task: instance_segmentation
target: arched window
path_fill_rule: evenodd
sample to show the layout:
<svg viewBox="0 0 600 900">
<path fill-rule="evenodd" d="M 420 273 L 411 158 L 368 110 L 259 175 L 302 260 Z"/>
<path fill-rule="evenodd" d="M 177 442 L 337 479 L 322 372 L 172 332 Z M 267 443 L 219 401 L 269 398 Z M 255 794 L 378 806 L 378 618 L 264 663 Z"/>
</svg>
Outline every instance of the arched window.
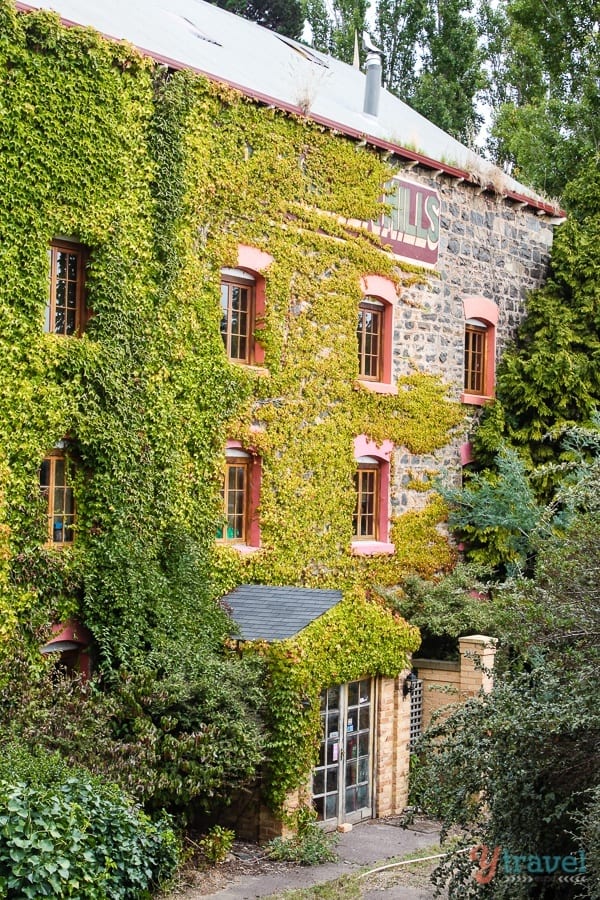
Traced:
<svg viewBox="0 0 600 900">
<path fill-rule="evenodd" d="M 257 455 L 248 451 L 237 441 L 228 441 L 225 453 L 225 467 L 222 490 L 224 525 L 217 530 L 217 540 L 240 547 L 258 547 L 260 543 L 260 530 L 257 513 L 258 503 L 260 495 L 261 461 Z"/>
<path fill-rule="evenodd" d="M 374 457 L 364 456 L 357 460 L 357 467 L 354 478 L 356 497 L 355 511 L 353 517 L 353 539 L 377 541 L 379 536 L 379 499 L 381 491 L 381 473 L 380 460 Z"/>
<path fill-rule="evenodd" d="M 69 241 L 54 240 L 48 249 L 49 267 L 49 288 L 44 327 L 46 332 L 64 336 L 80 334 L 84 329 L 86 317 L 85 296 L 85 267 L 87 252 L 83 246 Z"/>
<path fill-rule="evenodd" d="M 43 460 L 40 469 L 40 488 L 47 501 L 48 543 L 54 547 L 73 544 L 76 513 L 72 483 L 74 474 L 74 465 L 62 449 L 57 449 Z"/>
<path fill-rule="evenodd" d="M 249 364 L 253 361 L 253 335 L 255 319 L 255 278 L 241 270 L 225 268 L 221 273 L 221 324 L 220 328 L 227 356 L 231 361 Z"/>
<path fill-rule="evenodd" d="M 390 554 L 394 552 L 394 546 L 389 541 L 389 520 L 390 458 L 393 446 L 391 441 L 384 441 L 382 445 L 378 445 L 363 435 L 355 439 L 354 450 L 356 469 L 354 477 L 355 505 L 353 516 L 353 525 L 352 552 L 357 555 Z"/>
<path fill-rule="evenodd" d="M 266 253 L 255 248 L 239 244 L 236 268 L 222 268 L 221 273 L 221 324 L 220 328 L 227 356 L 233 362 L 249 365 L 261 366 L 264 362 L 264 350 L 258 338 L 264 320 L 266 296 L 266 286 L 263 274 L 273 262 L 273 257 Z"/>
<path fill-rule="evenodd" d="M 396 288 L 391 280 L 382 276 L 371 275 L 361 278 L 361 287 L 364 293 L 358 309 L 357 336 L 359 381 L 367 389 L 382 393 L 395 393 L 396 389 L 392 382 L 393 309 L 396 298 Z"/>
<path fill-rule="evenodd" d="M 462 402 L 480 405 L 493 397 L 495 380 L 496 330 L 498 318 L 498 307 L 493 301 L 480 297 L 468 297 L 463 300 L 465 320 L 464 345 L 464 376 Z"/>
</svg>

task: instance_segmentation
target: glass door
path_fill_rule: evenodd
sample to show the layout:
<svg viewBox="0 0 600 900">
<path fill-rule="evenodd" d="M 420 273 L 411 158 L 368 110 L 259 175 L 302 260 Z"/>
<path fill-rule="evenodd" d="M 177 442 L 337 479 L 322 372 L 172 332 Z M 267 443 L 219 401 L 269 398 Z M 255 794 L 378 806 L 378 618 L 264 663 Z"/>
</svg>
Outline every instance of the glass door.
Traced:
<svg viewBox="0 0 600 900">
<path fill-rule="evenodd" d="M 313 773 L 313 803 L 320 821 L 334 825 L 343 822 L 353 822 L 372 817 L 372 760 L 373 756 L 372 699 L 372 679 L 364 679 L 343 685 L 330 688 L 321 694 L 321 706 L 322 738 L 319 762 Z"/>
</svg>

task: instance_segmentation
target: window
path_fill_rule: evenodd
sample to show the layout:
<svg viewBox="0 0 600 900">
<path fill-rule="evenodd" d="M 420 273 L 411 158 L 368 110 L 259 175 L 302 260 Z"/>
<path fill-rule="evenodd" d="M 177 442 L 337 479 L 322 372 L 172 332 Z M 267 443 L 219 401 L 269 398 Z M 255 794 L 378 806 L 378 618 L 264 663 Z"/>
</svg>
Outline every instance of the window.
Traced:
<svg viewBox="0 0 600 900">
<path fill-rule="evenodd" d="M 40 471 L 40 489 L 47 499 L 48 543 L 54 546 L 72 544 L 74 539 L 75 505 L 73 490 L 71 485 L 75 467 L 62 451 L 57 451 L 43 460 Z"/>
<path fill-rule="evenodd" d="M 382 360 L 383 342 L 384 308 L 383 303 L 373 298 L 366 298 L 360 303 L 357 332 L 359 365 L 359 377 L 376 381 L 382 381 L 383 358 Z"/>
<path fill-rule="evenodd" d="M 380 446 L 363 435 L 354 440 L 354 455 L 356 463 L 354 479 L 355 502 L 352 526 L 352 553 L 360 555 L 392 554 L 395 546 L 389 542 L 389 527 L 390 458 L 393 448 L 392 441 L 384 441 Z"/>
<path fill-rule="evenodd" d="M 54 241 L 48 250 L 49 262 L 49 292 L 44 331 L 60 335 L 75 335 L 81 333 L 85 322 L 85 266 L 86 256 L 84 248 L 76 244 Z"/>
<path fill-rule="evenodd" d="M 485 324 L 473 319 L 466 322 L 465 331 L 464 374 L 464 390 L 468 393 L 483 395 L 485 391 L 486 349 L 486 343 L 487 329 Z"/>
<path fill-rule="evenodd" d="M 391 280 L 382 276 L 370 275 L 361 278 L 361 288 L 364 294 L 358 309 L 357 331 L 359 384 L 368 390 L 383 393 L 396 393 L 397 389 L 392 383 L 392 348 L 394 303 L 397 299 L 396 288 Z"/>
<path fill-rule="evenodd" d="M 498 320 L 498 307 L 494 302 L 482 297 L 468 297 L 463 299 L 465 319 L 464 348 L 464 376 L 462 402 L 481 406 L 494 395 L 496 339 L 496 327 Z"/>
<path fill-rule="evenodd" d="M 236 269 L 223 269 L 221 283 L 221 333 L 228 358 L 233 361 L 248 364 L 253 362 L 253 335 L 255 315 L 255 279 L 244 271 Z"/>
<path fill-rule="evenodd" d="M 225 470 L 222 488 L 223 512 L 225 524 L 217 530 L 217 539 L 225 543 L 247 548 L 260 546 L 260 532 L 257 514 L 257 510 L 260 491 L 261 463 L 258 457 L 242 448 L 239 442 L 229 441 L 226 451 Z"/>
<path fill-rule="evenodd" d="M 239 451 L 228 451 L 225 468 L 225 474 L 222 494 L 224 515 L 226 519 L 225 527 L 219 529 L 218 538 L 225 541 L 246 543 L 247 521 L 249 501 L 249 469 L 250 459 L 249 454 Z"/>
<path fill-rule="evenodd" d="M 378 537 L 378 511 L 379 505 L 378 501 L 380 490 L 380 474 L 379 463 L 376 458 L 364 457 L 359 460 L 359 465 L 354 477 L 356 497 L 356 504 L 353 519 L 353 537 L 358 540 L 371 540 L 376 541 Z"/>
</svg>

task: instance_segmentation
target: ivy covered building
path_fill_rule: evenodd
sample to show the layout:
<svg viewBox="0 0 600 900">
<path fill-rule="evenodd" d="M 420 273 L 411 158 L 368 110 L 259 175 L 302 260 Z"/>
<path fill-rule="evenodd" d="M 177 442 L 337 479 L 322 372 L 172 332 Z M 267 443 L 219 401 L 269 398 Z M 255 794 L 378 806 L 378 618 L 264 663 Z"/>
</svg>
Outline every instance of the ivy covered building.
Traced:
<svg viewBox="0 0 600 900">
<path fill-rule="evenodd" d="M 218 634 L 218 604 L 227 604 L 238 623 L 230 647 L 264 654 L 269 663 L 271 744 L 262 797 L 279 816 L 291 797 L 313 799 L 321 818 L 333 823 L 398 812 L 406 802 L 408 711 L 402 685 L 419 634 L 388 609 L 377 588 L 397 585 L 408 572 L 431 576 L 451 568 L 456 554 L 443 531 L 444 508 L 428 489 L 428 479 L 443 468 L 457 478 L 469 458 L 468 427 L 478 408 L 493 396 L 495 363 L 523 314 L 526 293 L 542 283 L 559 210 L 488 165 L 379 87 L 377 53 L 368 56 L 366 74 L 198 0 L 163 3 L 78 0 L 24 4 L 0 0 L 0 166 L 4 198 L 0 209 L 1 425 L 0 562 L 1 639 L 8 648 L 44 633 L 43 650 L 87 670 L 93 660 L 115 667 L 154 646 L 157 634 L 180 632 L 182 643 Z M 312 780 L 323 723 L 327 736 Z"/>
</svg>

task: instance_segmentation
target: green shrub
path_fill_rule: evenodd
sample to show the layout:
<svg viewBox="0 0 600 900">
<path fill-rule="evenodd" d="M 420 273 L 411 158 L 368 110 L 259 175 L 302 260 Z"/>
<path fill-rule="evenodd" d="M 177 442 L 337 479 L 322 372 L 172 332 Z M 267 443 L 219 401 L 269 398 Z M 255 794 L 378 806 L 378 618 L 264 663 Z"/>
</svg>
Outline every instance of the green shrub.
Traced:
<svg viewBox="0 0 600 900">
<path fill-rule="evenodd" d="M 23 781 L 0 779 L 0 896 L 27 898 L 51 897 L 58 898 L 76 897 L 82 900 L 119 900 L 149 897 L 151 890 L 174 871 L 179 859 L 178 841 L 167 820 L 154 823 L 116 788 L 77 771 L 70 776 L 46 786 L 28 784 Z"/>
<path fill-rule="evenodd" d="M 6 745 L 12 740 L 35 754 L 35 749 L 43 749 L 47 755 L 58 754 L 72 767 L 81 767 L 106 780 L 116 783 L 152 814 L 163 808 L 185 820 L 188 808 L 206 809 L 252 778 L 262 758 L 262 735 L 257 713 L 263 699 L 259 685 L 260 661 L 212 660 L 191 651 L 186 661 L 171 658 L 166 651 L 149 654 L 149 668 L 121 673 L 110 680 L 93 679 L 86 684 L 49 672 L 36 679 L 27 679 L 26 672 L 11 671 L 0 689 L 0 778 Z M 29 773 L 23 771 L 22 780 L 29 780 Z M 172 668 L 165 671 L 165 658 Z"/>
<path fill-rule="evenodd" d="M 210 829 L 206 836 L 199 842 L 204 854 L 209 862 L 217 864 L 223 862 L 231 849 L 235 838 L 235 831 L 216 825 Z"/>
<path fill-rule="evenodd" d="M 298 830 L 296 834 L 288 838 L 276 838 L 267 845 L 268 853 L 272 859 L 293 862 L 307 866 L 317 865 L 337 860 L 337 855 L 333 848 L 338 839 L 338 835 L 325 833 L 317 824 L 314 811 L 304 807 L 296 813 L 295 822 Z"/>
</svg>

